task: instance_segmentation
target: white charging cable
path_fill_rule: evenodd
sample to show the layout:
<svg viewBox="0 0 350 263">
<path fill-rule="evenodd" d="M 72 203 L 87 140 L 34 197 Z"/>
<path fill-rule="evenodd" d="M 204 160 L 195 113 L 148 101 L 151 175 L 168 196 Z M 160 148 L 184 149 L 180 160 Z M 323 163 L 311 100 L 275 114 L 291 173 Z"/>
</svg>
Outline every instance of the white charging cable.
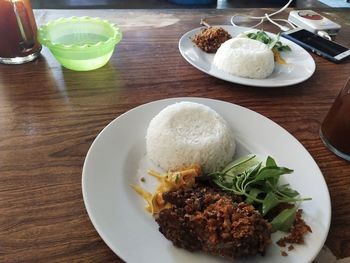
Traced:
<svg viewBox="0 0 350 263">
<path fill-rule="evenodd" d="M 265 13 L 265 16 L 267 20 L 278 27 L 283 31 L 287 31 L 292 30 L 289 27 L 278 24 L 276 21 L 282 21 L 288 23 L 292 28 L 296 28 L 295 25 L 293 25 L 290 21 L 283 19 L 274 19 L 274 20 L 269 17 L 271 16 Z"/>
<path fill-rule="evenodd" d="M 248 19 L 253 20 L 260 20 L 258 23 L 251 27 L 254 28 L 261 24 L 265 21 L 267 20 L 269 21 L 280 28 L 283 31 L 287 31 L 291 29 L 286 26 L 283 26 L 277 23 L 276 21 L 282 21 L 288 24 L 293 28 L 295 28 L 295 26 L 287 20 L 283 19 L 272 19 L 271 17 L 276 15 L 282 12 L 289 7 L 293 0 L 289 0 L 286 5 L 285 5 L 280 9 L 270 14 L 266 14 L 263 16 L 259 17 L 251 16 L 243 14 L 237 14 L 232 16 L 231 19 L 231 24 L 234 26 L 240 27 L 234 21 L 235 18 L 239 18 L 239 17 Z"/>
</svg>

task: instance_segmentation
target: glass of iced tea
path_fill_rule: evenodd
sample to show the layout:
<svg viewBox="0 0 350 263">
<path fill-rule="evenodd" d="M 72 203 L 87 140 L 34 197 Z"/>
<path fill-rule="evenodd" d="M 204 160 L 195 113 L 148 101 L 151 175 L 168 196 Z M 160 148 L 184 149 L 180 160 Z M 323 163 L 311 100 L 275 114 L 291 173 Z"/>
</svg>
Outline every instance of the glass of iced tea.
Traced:
<svg viewBox="0 0 350 263">
<path fill-rule="evenodd" d="M 348 78 L 347 82 L 344 87 L 340 92 L 338 96 L 331 107 L 324 120 L 321 126 L 320 132 L 320 136 L 325 145 L 333 152 L 340 157 L 346 160 L 350 161 L 350 78 Z"/>
<path fill-rule="evenodd" d="M 29 0 L 0 0 L 0 63 L 11 64 L 19 64 L 31 61 L 38 57 L 41 49 L 41 47 L 37 39 L 37 29 L 34 16 L 31 5 Z"/>
</svg>

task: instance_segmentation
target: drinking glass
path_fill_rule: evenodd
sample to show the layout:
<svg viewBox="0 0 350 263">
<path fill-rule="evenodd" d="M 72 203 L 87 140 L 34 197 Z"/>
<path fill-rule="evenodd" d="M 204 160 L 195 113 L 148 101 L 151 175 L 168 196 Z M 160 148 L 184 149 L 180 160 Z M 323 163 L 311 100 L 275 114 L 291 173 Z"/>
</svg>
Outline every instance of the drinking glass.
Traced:
<svg viewBox="0 0 350 263">
<path fill-rule="evenodd" d="M 21 64 L 33 60 L 38 57 L 41 49 L 41 46 L 37 39 L 37 29 L 32 8 L 29 0 L 0 0 L 0 63 L 11 64 Z"/>
<path fill-rule="evenodd" d="M 326 116 L 321 126 L 320 132 L 320 136 L 325 145 L 334 153 L 340 157 L 346 160 L 350 161 L 350 78 L 348 78 L 347 82 L 337 97 Z"/>
</svg>

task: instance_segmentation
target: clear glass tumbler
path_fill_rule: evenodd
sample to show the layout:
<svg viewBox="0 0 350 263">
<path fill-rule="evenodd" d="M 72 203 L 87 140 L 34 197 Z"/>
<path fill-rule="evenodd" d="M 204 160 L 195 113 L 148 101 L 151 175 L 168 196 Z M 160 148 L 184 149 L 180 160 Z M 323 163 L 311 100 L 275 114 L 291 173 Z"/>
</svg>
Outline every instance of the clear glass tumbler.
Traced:
<svg viewBox="0 0 350 263">
<path fill-rule="evenodd" d="M 344 87 L 340 92 L 338 96 L 331 107 L 324 120 L 321 126 L 320 132 L 320 136 L 325 145 L 333 152 L 340 157 L 346 160 L 350 161 L 350 78 L 348 78 L 347 82 Z"/>
<path fill-rule="evenodd" d="M 29 0 L 0 0 L 0 63 L 9 64 L 21 64 L 33 60 L 39 56 L 41 47 L 37 39 L 37 28 L 32 8 Z"/>
</svg>

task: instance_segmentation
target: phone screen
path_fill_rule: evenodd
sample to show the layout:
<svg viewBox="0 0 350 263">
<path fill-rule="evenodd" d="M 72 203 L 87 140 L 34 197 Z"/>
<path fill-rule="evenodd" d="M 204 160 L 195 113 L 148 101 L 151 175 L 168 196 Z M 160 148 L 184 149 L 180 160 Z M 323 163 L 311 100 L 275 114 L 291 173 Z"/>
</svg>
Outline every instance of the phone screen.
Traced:
<svg viewBox="0 0 350 263">
<path fill-rule="evenodd" d="M 308 31 L 304 30 L 299 30 L 301 31 L 294 32 L 288 35 L 312 47 L 330 55 L 334 57 L 348 50 L 349 49 L 336 43 L 325 39 Z"/>
</svg>

